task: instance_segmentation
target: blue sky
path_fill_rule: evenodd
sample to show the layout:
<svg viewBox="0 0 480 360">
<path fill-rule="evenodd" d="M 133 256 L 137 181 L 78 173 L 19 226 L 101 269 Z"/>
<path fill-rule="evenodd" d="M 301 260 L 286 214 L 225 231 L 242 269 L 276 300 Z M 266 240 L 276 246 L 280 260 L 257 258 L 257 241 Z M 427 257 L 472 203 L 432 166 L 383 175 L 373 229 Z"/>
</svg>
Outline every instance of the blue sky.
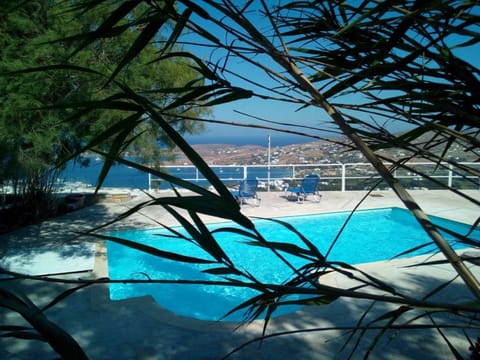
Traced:
<svg viewBox="0 0 480 360">
<path fill-rule="evenodd" d="M 213 107 L 212 119 L 230 122 L 262 125 L 289 129 L 290 130 L 308 133 L 324 137 L 333 137 L 337 134 L 330 118 L 322 109 L 312 107 L 301 109 L 294 104 L 278 101 L 268 101 L 257 98 L 253 98 Z M 266 139 L 269 133 L 273 139 L 279 137 L 285 137 L 286 135 L 272 131 L 213 124 L 207 124 L 207 130 L 199 137 L 208 138 L 251 138 Z M 262 71 L 238 58 L 228 57 L 228 67 L 232 72 L 259 82 L 267 86 L 273 87 L 277 85 Z M 211 54 L 209 50 L 196 47 L 192 50 L 198 56 L 215 61 L 221 66 L 225 58 L 225 54 L 217 50 Z M 267 90 L 256 87 L 231 74 L 225 74 L 232 84 L 252 89 L 262 94 L 268 94 Z M 469 53 L 464 50 L 461 54 L 478 66 L 480 50 L 474 51 Z M 285 123 L 316 128 L 317 130 L 308 129 L 292 126 L 270 124 L 258 120 L 259 118 L 271 120 L 280 123 Z M 262 59 L 257 55 L 256 59 L 261 63 L 275 68 L 280 71 L 279 67 L 266 58 Z M 261 29 L 264 25 L 264 19 L 257 17 L 256 25 Z M 405 126 L 389 127 L 391 131 L 405 130 Z M 356 102 L 356 98 L 350 98 L 345 102 Z M 197 39 L 193 36 L 186 39 L 193 42 Z M 219 38 L 224 39 L 228 42 L 232 40 L 220 35 Z M 316 139 L 303 138 L 304 142 L 312 141 Z M 212 27 L 208 27 L 208 31 L 215 31 Z M 302 138 L 298 138 L 300 143 Z"/>
<path fill-rule="evenodd" d="M 266 126 L 286 129 L 291 131 L 309 133 L 316 136 L 331 137 L 336 133 L 325 131 L 315 131 L 311 129 L 301 128 L 304 126 L 332 130 L 331 121 L 322 109 L 312 107 L 301 109 L 296 105 L 280 101 L 266 100 L 255 97 L 213 107 L 212 119 L 221 121 Z M 314 138 L 295 136 L 270 130 L 235 127 L 217 124 L 207 124 L 207 130 L 197 137 L 187 137 L 195 142 L 203 142 L 199 137 L 208 138 L 228 139 L 237 138 L 243 139 L 254 138 L 262 141 L 270 134 L 273 144 L 275 139 L 289 137 L 298 142 L 316 141 Z M 239 58 L 228 57 L 228 67 L 233 73 L 237 73 L 244 77 L 251 78 L 257 80 L 266 86 L 278 86 L 267 77 L 263 71 Z M 216 61 L 222 64 L 226 53 L 216 50 L 211 54 L 210 50 L 197 46 L 185 47 L 189 50 L 194 52 L 197 56 Z M 229 81 L 234 85 L 251 89 L 262 94 L 269 93 L 264 89 L 258 88 L 231 74 L 227 74 Z M 184 41 L 195 42 L 205 42 L 194 35 L 184 37 Z M 270 66 L 280 67 L 264 56 L 262 60 Z M 277 124 L 269 123 L 258 119 L 266 119 L 276 122 Z M 215 28 L 211 26 L 207 30 L 214 32 Z M 277 123 L 291 124 L 291 126 L 281 125 Z M 260 18 L 260 22 L 265 20 Z"/>
</svg>

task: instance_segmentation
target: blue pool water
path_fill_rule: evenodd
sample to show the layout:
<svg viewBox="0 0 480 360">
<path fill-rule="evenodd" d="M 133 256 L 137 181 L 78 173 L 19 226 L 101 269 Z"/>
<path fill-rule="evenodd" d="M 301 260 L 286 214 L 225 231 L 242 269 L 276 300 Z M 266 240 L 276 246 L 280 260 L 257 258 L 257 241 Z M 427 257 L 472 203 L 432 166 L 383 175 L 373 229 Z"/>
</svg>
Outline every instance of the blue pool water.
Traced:
<svg viewBox="0 0 480 360">
<path fill-rule="evenodd" d="M 348 223 L 328 257 L 329 261 L 341 261 L 353 264 L 365 263 L 389 259 L 407 250 L 431 241 L 408 211 L 397 208 L 388 208 L 375 210 L 357 211 Z M 241 288 L 200 285 L 154 284 L 110 284 L 110 299 L 117 300 L 151 294 L 161 306 L 180 315 L 206 320 L 218 320 L 228 311 L 256 294 L 253 290 Z M 150 279 L 221 280 L 219 277 L 200 272 L 201 270 L 218 267 L 218 265 L 202 265 L 177 262 L 157 257 L 108 241 L 107 246 L 109 275 L 111 279 L 146 279 L 147 274 Z M 267 249 L 246 245 L 248 239 L 237 234 L 219 232 L 214 236 L 237 267 L 247 270 L 262 282 L 281 283 L 289 279 L 293 273 L 281 261 Z M 285 217 L 280 219 L 292 225 L 317 246 L 324 255 L 348 216 L 348 212 L 334 213 L 296 217 Z M 111 232 L 112 236 L 133 240 L 164 250 L 191 256 L 212 259 L 198 247 L 186 241 L 163 236 L 168 233 L 163 228 L 152 230 L 131 230 Z M 296 235 L 281 225 L 268 220 L 256 220 L 255 225 L 264 238 L 270 241 L 293 243 L 306 248 Z M 431 217 L 432 221 L 436 224 L 462 234 L 467 234 L 470 226 L 436 217 Z M 302 259 L 286 256 L 297 268 L 306 262 Z M 436 247 L 433 244 L 409 256 L 434 251 Z M 243 313 L 230 315 L 226 320 L 240 320 Z M 480 239 L 480 231 L 476 230 L 469 238 Z M 209 226 L 212 230 L 227 226 L 219 223 Z M 295 309 L 281 307 L 277 315 Z M 452 235 L 444 234 L 447 239 L 453 241 Z"/>
</svg>

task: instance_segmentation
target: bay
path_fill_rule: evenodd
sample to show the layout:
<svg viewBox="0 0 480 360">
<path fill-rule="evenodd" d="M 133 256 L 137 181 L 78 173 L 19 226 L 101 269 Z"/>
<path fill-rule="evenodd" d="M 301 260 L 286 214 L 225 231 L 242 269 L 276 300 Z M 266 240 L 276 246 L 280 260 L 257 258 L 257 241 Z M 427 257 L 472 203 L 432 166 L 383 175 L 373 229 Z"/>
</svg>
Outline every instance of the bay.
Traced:
<svg viewBox="0 0 480 360">
<path fill-rule="evenodd" d="M 131 167 L 120 164 L 115 164 L 110 170 L 104 182 L 102 187 L 107 188 L 116 188 L 139 189 L 145 190 L 149 189 L 149 179 L 148 174 Z M 91 158 L 89 166 L 83 167 L 78 164 L 73 163 L 69 163 L 67 167 L 61 176 L 61 180 L 66 183 L 87 186 L 96 186 L 103 165 L 103 161 L 98 158 Z M 212 168 L 219 178 L 228 186 L 235 185 L 245 178 L 256 178 L 262 181 L 266 181 L 268 177 L 268 166 L 216 166 Z M 209 184 L 201 173 L 198 173 L 194 166 L 169 166 L 164 168 L 169 174 L 183 179 L 192 181 L 201 186 L 208 186 Z M 288 168 L 276 168 L 272 167 L 270 170 L 270 179 L 279 179 L 289 177 L 291 174 Z M 170 188 L 170 184 L 164 181 L 160 181 L 160 186 L 156 182 L 151 188 L 166 189 Z"/>
</svg>

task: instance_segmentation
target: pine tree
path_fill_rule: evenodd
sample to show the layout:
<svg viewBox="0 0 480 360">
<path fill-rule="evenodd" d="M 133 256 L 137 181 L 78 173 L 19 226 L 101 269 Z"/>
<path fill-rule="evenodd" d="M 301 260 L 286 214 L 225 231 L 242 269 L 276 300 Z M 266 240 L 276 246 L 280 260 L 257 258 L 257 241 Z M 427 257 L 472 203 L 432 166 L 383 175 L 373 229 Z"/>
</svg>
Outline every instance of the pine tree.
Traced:
<svg viewBox="0 0 480 360">
<path fill-rule="evenodd" d="M 116 94 L 119 82 L 142 94 L 153 103 L 161 105 L 175 96 L 162 90 L 180 88 L 198 76 L 187 61 L 178 59 L 156 62 L 158 48 L 152 43 L 142 49 L 141 53 L 117 74 L 116 82 L 107 82 L 108 77 L 142 31 L 142 26 L 130 27 L 122 35 L 114 38 L 104 37 L 77 51 L 78 42 L 67 40 L 75 38 L 75 34 L 91 31 L 100 25 L 113 10 L 112 4 L 96 7 L 80 16 L 73 10 L 78 2 L 32 0 L 13 6 L 7 2 L 0 17 L 0 118 L 0 146 L 3 150 L 1 157 L 2 167 L 0 182 L 11 181 L 24 185 L 19 192 L 28 192 L 26 183 L 45 188 L 43 181 L 53 182 L 57 173 L 55 168 L 64 163 L 65 159 L 79 152 L 90 140 L 104 134 L 104 142 L 97 145 L 99 149 L 108 150 L 115 135 L 104 133 L 119 123 L 125 123 L 134 112 L 106 109 L 95 105 Z M 130 145 L 122 149 L 150 163 L 158 163 L 168 156 L 168 151 L 174 144 L 153 121 L 143 115 L 132 120 L 132 130 L 124 141 Z M 187 109 L 180 121 L 174 116 L 176 111 L 171 111 L 171 124 L 181 133 L 194 133 L 203 130 L 203 123 L 186 118 L 197 118 L 209 110 Z M 63 68 L 50 71 L 22 72 L 23 69 L 53 67 L 63 63 Z M 139 7 L 129 15 L 141 17 L 147 7 Z M 91 69 L 87 72 L 68 68 L 68 64 Z M 77 116 L 79 107 L 84 113 L 80 120 Z M 155 39 L 160 42 L 163 34 L 155 34 Z"/>
</svg>

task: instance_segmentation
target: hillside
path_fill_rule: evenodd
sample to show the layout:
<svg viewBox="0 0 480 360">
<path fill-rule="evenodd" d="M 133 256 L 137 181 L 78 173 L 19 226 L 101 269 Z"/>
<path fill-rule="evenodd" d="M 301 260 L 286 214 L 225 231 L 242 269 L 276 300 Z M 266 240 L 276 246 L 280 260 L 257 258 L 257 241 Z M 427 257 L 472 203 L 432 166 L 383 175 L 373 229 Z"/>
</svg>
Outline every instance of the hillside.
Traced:
<svg viewBox="0 0 480 360">
<path fill-rule="evenodd" d="M 365 162 L 364 157 L 357 151 L 349 150 L 347 146 L 343 146 L 338 143 L 326 141 L 317 141 L 301 144 L 295 144 L 284 146 L 275 146 L 270 149 L 270 164 L 295 164 L 348 163 Z M 224 165 L 263 165 L 268 163 L 268 147 L 257 145 L 250 145 L 240 146 L 224 144 L 201 144 L 192 146 L 203 158 L 208 164 L 213 165 L 219 164 Z M 449 151 L 448 155 L 456 161 L 474 161 L 478 160 L 471 152 L 467 152 L 459 144 L 454 144 Z M 402 149 L 393 149 L 383 150 L 378 152 L 388 157 L 396 159 L 409 156 L 408 152 Z M 190 165 L 189 160 L 178 150 L 174 151 L 177 160 L 167 163 L 171 165 Z M 417 141 L 423 143 L 430 135 L 426 134 Z M 439 147 L 435 149 L 429 151 L 440 153 L 444 149 Z"/>
</svg>

